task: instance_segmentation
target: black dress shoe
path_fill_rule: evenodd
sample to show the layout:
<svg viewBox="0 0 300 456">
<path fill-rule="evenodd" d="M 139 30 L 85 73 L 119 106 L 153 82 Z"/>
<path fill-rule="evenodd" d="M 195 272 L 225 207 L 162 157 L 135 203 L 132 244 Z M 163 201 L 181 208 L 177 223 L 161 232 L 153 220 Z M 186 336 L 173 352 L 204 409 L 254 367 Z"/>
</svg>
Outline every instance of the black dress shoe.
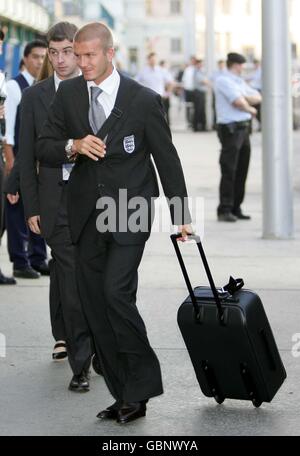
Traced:
<svg viewBox="0 0 300 456">
<path fill-rule="evenodd" d="M 38 272 L 43 276 L 48 276 L 50 275 L 50 271 L 49 266 L 45 260 L 44 262 L 38 265 L 31 265 L 34 270 Z"/>
<path fill-rule="evenodd" d="M 40 277 L 41 275 L 39 272 L 35 271 L 32 267 L 28 266 L 28 267 L 20 269 L 13 269 L 13 275 L 18 278 L 32 279 L 36 279 Z"/>
<path fill-rule="evenodd" d="M 235 222 L 237 221 L 237 217 L 230 212 L 225 212 L 227 213 L 222 213 L 218 214 L 218 221 L 227 222 Z"/>
<path fill-rule="evenodd" d="M 73 375 L 72 379 L 69 385 L 69 390 L 79 392 L 88 392 L 89 390 L 89 372 L 83 370 L 81 374 L 77 375 Z"/>
<path fill-rule="evenodd" d="M 97 418 L 104 420 L 106 419 L 108 420 L 117 419 L 118 417 L 118 411 L 121 405 L 119 402 L 115 402 L 112 406 L 107 407 L 106 409 L 102 411 L 97 414 Z"/>
<path fill-rule="evenodd" d="M 146 415 L 146 401 L 141 401 L 143 402 L 124 403 L 118 412 L 117 422 L 120 424 L 126 424 L 137 419 Z"/>
<path fill-rule="evenodd" d="M 251 220 L 251 216 L 243 214 L 241 210 L 239 211 L 234 211 L 233 214 L 238 218 L 236 219 L 243 220 Z"/>
<path fill-rule="evenodd" d="M 0 270 L 0 285 L 15 285 L 17 283 L 15 279 L 12 277 L 6 277 Z"/>
</svg>

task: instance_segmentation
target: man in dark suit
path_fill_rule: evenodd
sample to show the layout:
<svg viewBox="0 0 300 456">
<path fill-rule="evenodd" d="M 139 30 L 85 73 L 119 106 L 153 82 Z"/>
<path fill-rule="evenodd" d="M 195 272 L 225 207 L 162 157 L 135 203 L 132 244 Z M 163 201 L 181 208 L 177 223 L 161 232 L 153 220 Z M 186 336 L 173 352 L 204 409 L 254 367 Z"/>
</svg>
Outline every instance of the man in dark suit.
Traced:
<svg viewBox="0 0 300 456">
<path fill-rule="evenodd" d="M 43 275 L 49 275 L 49 271 L 45 241 L 38 235 L 29 231 L 25 221 L 22 197 L 16 197 L 11 199 L 9 195 L 5 201 L 5 220 L 7 235 L 7 244 L 10 260 L 13 264 L 13 275 L 16 277 L 30 279 L 36 279 Z M 5 102 L 6 114 L 6 127 L 5 142 L 3 150 L 5 158 L 5 175 L 8 176 L 13 166 L 14 161 L 18 154 L 19 148 L 20 114 L 20 104 L 23 91 L 34 83 L 42 66 L 46 53 L 46 42 L 39 40 L 35 40 L 26 44 L 23 55 L 25 69 L 14 78 L 6 83 L 7 97 Z"/>
<path fill-rule="evenodd" d="M 0 246 L 1 244 L 1 239 L 4 229 L 3 223 L 4 201 L 3 193 L 4 177 L 4 164 L 2 152 L 3 143 L 2 142 L 2 138 L 3 126 L 5 126 L 5 120 L 4 99 L 6 98 L 5 83 L 5 75 L 0 71 L 0 95 L 1 99 L 0 106 L 0 121 L 1 125 L 0 132 Z M 5 277 L 0 268 L 0 285 L 16 285 L 16 280 L 12 277 Z M 2 53 L 2 47 L 5 35 L 2 29 L 0 29 L 0 57 Z"/>
<path fill-rule="evenodd" d="M 147 400 L 163 393 L 159 362 L 148 341 L 145 325 L 136 308 L 137 272 L 150 231 L 152 218 L 152 199 L 158 196 L 158 186 L 151 155 L 155 161 L 166 196 L 171 199 L 176 196 L 180 202 L 180 210 L 170 208 L 174 224 L 179 224 L 184 239 L 190 230 L 190 216 L 186 207 L 186 188 L 179 158 L 171 140 L 171 134 L 165 118 L 160 95 L 117 73 L 112 63 L 114 52 L 111 31 L 102 23 L 90 23 L 78 31 L 74 39 L 74 51 L 83 76 L 65 82 L 60 86 L 39 139 L 37 147 L 40 163 L 50 166 L 60 166 L 76 157 L 75 165 L 69 182 L 68 208 L 72 239 L 77 244 L 78 262 L 78 284 L 84 312 L 94 337 L 96 352 L 100 361 L 106 383 L 115 400 L 114 404 L 98 414 L 100 419 L 115 419 L 120 423 L 126 423 L 145 415 Z M 131 228 L 129 223 L 134 211 L 128 208 L 127 200 L 136 197 L 146 204 L 145 225 L 143 230 Z M 108 225 L 101 223 L 107 201 L 112 201 L 116 207 L 117 220 L 108 217 Z M 119 196 L 119 191 L 127 193 L 125 202 Z"/>
<path fill-rule="evenodd" d="M 19 159 L 21 191 L 27 221 L 32 232 L 43 235 L 51 249 L 53 259 L 51 266 L 51 283 L 58 284 L 58 289 L 50 285 L 50 292 L 55 294 L 50 301 L 50 311 L 53 336 L 57 342 L 53 355 L 54 360 L 62 359 L 64 342 L 66 339 L 69 361 L 74 375 L 69 386 L 72 391 L 87 391 L 89 387 L 88 371 L 91 353 L 91 344 L 89 330 L 83 315 L 76 282 L 74 247 L 71 240 L 69 230 L 66 203 L 70 165 L 64 165 L 56 168 L 39 165 L 37 171 L 37 159 L 35 155 L 35 146 L 38 135 L 47 117 L 48 111 L 57 89 L 61 81 L 77 76 L 79 72 L 73 50 L 73 37 L 78 28 L 73 24 L 66 22 L 60 22 L 52 27 L 47 34 L 48 56 L 54 71 L 54 75 L 30 88 L 25 91 L 21 103 L 21 119 Z"/>
</svg>

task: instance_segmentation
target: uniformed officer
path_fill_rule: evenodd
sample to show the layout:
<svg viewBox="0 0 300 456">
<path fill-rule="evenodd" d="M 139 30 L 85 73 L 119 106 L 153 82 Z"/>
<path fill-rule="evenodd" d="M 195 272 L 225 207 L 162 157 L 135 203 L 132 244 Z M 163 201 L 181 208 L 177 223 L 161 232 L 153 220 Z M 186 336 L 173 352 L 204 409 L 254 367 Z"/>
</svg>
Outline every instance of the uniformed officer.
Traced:
<svg viewBox="0 0 300 456">
<path fill-rule="evenodd" d="M 217 122 L 217 132 L 222 146 L 220 158 L 221 173 L 220 192 L 220 202 L 217 211 L 219 221 L 231 222 L 235 222 L 239 219 L 245 220 L 249 220 L 250 216 L 244 215 L 241 208 L 245 193 L 245 186 L 248 170 L 251 150 L 250 139 L 250 134 L 251 120 L 257 113 L 255 106 L 261 102 L 261 97 L 260 93 L 249 86 L 241 76 L 246 59 L 242 55 L 235 53 L 229 53 L 227 59 L 227 71 L 215 81 L 215 87 Z"/>
</svg>

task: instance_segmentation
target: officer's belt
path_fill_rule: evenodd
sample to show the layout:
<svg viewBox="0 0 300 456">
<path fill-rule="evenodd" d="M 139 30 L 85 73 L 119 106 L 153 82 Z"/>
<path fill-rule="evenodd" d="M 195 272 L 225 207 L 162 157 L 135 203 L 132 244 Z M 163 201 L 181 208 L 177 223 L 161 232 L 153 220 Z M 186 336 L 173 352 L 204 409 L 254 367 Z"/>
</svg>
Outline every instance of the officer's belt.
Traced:
<svg viewBox="0 0 300 456">
<path fill-rule="evenodd" d="M 251 125 L 251 121 L 250 120 L 248 121 L 232 122 L 224 124 L 219 123 L 218 126 L 222 127 L 226 127 L 231 128 L 229 127 L 240 128 L 246 128 L 250 126 Z"/>
</svg>

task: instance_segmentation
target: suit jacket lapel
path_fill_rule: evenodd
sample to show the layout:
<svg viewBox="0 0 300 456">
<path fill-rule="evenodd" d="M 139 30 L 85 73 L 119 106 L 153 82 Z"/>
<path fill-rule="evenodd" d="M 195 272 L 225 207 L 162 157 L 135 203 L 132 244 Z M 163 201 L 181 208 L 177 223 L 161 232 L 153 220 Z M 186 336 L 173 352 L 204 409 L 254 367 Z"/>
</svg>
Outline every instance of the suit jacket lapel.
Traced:
<svg viewBox="0 0 300 456">
<path fill-rule="evenodd" d="M 130 104 L 133 97 L 136 92 L 136 85 L 132 83 L 131 79 L 126 77 L 119 73 L 120 75 L 120 84 L 116 99 L 115 105 L 114 107 L 122 111 L 122 115 L 113 128 L 109 133 L 106 143 L 108 145 L 113 138 L 115 131 L 119 129 L 126 120 L 128 113 L 128 107 Z"/>
<path fill-rule="evenodd" d="M 51 102 L 54 98 L 55 94 L 55 90 L 54 77 L 52 76 L 47 79 L 41 86 L 40 94 L 40 98 L 47 112 L 48 112 L 50 105 Z"/>
<path fill-rule="evenodd" d="M 93 134 L 92 128 L 91 128 L 88 117 L 89 107 L 89 99 L 87 87 L 87 83 L 82 76 L 77 78 L 77 83 L 74 87 L 74 100 L 77 106 L 77 111 L 78 121 L 84 126 L 84 130 L 88 131 Z"/>
</svg>

